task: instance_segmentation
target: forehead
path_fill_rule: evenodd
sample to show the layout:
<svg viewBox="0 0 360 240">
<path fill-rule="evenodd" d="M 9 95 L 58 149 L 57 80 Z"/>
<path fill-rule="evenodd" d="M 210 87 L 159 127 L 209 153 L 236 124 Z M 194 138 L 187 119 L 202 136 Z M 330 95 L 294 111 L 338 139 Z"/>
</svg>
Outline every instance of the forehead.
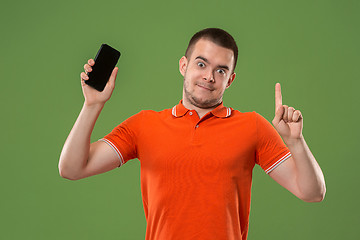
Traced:
<svg viewBox="0 0 360 240">
<path fill-rule="evenodd" d="M 211 41 L 206 39 L 201 39 L 196 42 L 196 43 L 193 48 L 193 50 L 190 59 L 194 59 L 199 56 L 205 57 L 207 59 L 211 62 L 225 64 L 227 64 L 230 68 L 234 62 L 234 55 L 232 50 L 218 45 Z"/>
</svg>

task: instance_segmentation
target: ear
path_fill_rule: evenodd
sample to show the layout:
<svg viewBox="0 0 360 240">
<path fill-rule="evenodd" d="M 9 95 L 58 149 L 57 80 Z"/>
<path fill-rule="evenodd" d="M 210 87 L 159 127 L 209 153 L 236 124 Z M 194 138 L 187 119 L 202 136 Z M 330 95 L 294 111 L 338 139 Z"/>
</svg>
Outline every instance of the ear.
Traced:
<svg viewBox="0 0 360 240">
<path fill-rule="evenodd" d="M 233 81 L 234 81 L 236 74 L 234 71 L 230 76 L 228 80 L 228 82 L 226 86 L 226 89 L 229 88 Z"/>
<path fill-rule="evenodd" d="M 183 77 L 185 74 L 188 62 L 187 58 L 184 56 L 179 60 L 179 70 Z"/>
</svg>

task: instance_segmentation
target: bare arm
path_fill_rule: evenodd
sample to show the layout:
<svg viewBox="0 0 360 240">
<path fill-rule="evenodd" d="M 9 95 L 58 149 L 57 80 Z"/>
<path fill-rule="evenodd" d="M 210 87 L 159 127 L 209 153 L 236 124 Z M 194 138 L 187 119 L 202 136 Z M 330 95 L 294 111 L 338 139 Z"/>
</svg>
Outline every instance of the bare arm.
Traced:
<svg viewBox="0 0 360 240">
<path fill-rule="evenodd" d="M 75 180 L 109 171 L 119 166 L 120 161 L 113 149 L 105 143 L 99 141 L 90 144 L 90 138 L 96 121 L 106 101 L 110 98 L 115 85 L 115 81 L 118 69 L 115 67 L 103 92 L 99 92 L 83 82 L 88 79 L 87 75 L 83 72 L 81 74 L 81 83 L 85 101 L 82 109 L 64 145 L 61 153 L 58 167 L 61 176 L 68 179 Z M 92 67 L 95 63 L 91 58 L 84 67 L 85 71 L 89 72 L 92 71 Z"/>
<path fill-rule="evenodd" d="M 303 118 L 300 111 L 286 105 L 282 105 L 282 97 L 280 84 L 276 84 L 275 91 L 275 116 L 272 123 L 284 140 L 290 151 L 292 156 L 268 174 L 269 176 L 296 196 L 306 202 L 318 202 L 323 200 L 325 195 L 326 189 L 324 177 L 321 169 L 315 158 L 308 147 L 302 134 L 303 124 Z"/>
<path fill-rule="evenodd" d="M 300 199 L 307 202 L 318 202 L 323 200 L 325 195 L 326 189 L 324 177 L 321 169 L 306 143 L 304 138 L 300 138 L 298 142 L 288 146 L 292 156 L 269 173 L 269 176 Z"/>
</svg>

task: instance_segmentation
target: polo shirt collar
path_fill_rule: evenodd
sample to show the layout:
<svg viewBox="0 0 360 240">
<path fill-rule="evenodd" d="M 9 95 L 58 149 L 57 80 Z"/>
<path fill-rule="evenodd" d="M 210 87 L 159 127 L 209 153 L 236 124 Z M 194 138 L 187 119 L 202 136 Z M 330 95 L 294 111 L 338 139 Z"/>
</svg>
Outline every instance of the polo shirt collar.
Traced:
<svg viewBox="0 0 360 240">
<path fill-rule="evenodd" d="M 224 118 L 231 116 L 232 110 L 232 108 L 225 107 L 222 102 L 221 104 L 211 111 L 212 114 L 217 117 Z M 182 105 L 182 100 L 180 100 L 179 104 L 175 105 L 172 109 L 172 115 L 176 117 L 181 117 L 185 115 L 190 110 L 184 107 L 183 103 Z"/>
</svg>

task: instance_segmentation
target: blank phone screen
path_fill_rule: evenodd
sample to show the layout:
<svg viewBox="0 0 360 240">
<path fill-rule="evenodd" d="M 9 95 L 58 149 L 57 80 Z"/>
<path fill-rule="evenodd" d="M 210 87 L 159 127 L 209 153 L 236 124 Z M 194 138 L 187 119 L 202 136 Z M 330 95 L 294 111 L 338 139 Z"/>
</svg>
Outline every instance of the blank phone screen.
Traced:
<svg viewBox="0 0 360 240">
<path fill-rule="evenodd" d="M 92 67 L 92 71 L 88 73 L 89 79 L 85 81 L 85 83 L 99 91 L 103 91 L 109 79 L 113 70 L 117 63 L 120 56 L 120 52 L 106 44 L 102 44 L 94 60 L 95 62 L 94 66 Z"/>
</svg>

